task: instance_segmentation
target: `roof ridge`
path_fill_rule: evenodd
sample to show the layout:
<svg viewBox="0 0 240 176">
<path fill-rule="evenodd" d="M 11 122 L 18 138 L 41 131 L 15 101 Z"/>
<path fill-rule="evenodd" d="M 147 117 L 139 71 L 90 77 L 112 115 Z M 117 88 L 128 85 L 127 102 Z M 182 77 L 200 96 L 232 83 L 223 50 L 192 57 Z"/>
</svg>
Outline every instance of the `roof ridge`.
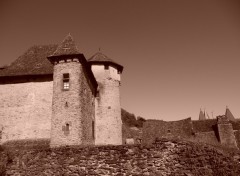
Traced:
<svg viewBox="0 0 240 176">
<path fill-rule="evenodd" d="M 78 47 L 76 45 L 75 40 L 74 42 L 73 38 L 70 33 L 69 33 L 58 46 L 56 50 L 51 56 L 56 56 L 69 55 L 82 54 L 81 52 L 80 54 Z"/>
</svg>

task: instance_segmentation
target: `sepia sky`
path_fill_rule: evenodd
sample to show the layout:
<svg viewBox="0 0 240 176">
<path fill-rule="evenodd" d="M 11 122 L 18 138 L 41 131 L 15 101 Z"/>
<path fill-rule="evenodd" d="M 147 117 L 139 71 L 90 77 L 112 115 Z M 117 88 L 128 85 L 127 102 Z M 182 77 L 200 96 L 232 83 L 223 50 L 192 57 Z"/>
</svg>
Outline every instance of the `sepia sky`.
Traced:
<svg viewBox="0 0 240 176">
<path fill-rule="evenodd" d="M 178 120 L 189 117 L 197 120 L 200 108 L 205 108 L 210 117 L 224 114 L 227 105 L 236 118 L 240 118 L 240 0 L 234 0 L 117 0 L 90 0 L 82 1 L 40 0 L 36 1 L 30 0 L 0 0 L 0 65 L 7 65 L 17 58 L 33 45 L 60 43 L 67 34 L 71 33 L 78 46 L 79 50 L 88 58 L 97 52 L 99 48 L 106 55 L 125 67 L 122 75 L 121 98 L 121 104 L 123 108 L 130 112 L 148 119 Z"/>
</svg>

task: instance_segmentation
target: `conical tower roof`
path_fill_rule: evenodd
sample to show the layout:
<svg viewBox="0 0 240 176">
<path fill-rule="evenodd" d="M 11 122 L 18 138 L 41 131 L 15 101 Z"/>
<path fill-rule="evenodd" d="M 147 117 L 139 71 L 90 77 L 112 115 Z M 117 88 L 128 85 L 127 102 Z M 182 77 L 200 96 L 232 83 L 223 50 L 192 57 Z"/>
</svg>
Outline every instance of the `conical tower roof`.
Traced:
<svg viewBox="0 0 240 176">
<path fill-rule="evenodd" d="M 112 65 L 116 67 L 117 67 L 117 68 L 121 73 L 123 69 L 123 66 L 114 61 L 99 51 L 100 52 L 98 52 L 88 59 L 88 62 L 91 64 L 98 64 L 107 65 L 105 64 L 109 65 Z"/>
<path fill-rule="evenodd" d="M 206 120 L 205 113 L 203 113 L 203 112 L 200 108 L 199 119 L 200 120 Z"/>
<path fill-rule="evenodd" d="M 73 55 L 76 55 L 81 54 L 78 49 L 71 35 L 69 33 L 64 39 L 60 45 L 58 46 L 56 50 L 50 57 L 55 56 Z"/>
<path fill-rule="evenodd" d="M 235 121 L 235 118 L 227 106 L 226 109 L 225 115 L 229 120 L 234 121 Z"/>
</svg>

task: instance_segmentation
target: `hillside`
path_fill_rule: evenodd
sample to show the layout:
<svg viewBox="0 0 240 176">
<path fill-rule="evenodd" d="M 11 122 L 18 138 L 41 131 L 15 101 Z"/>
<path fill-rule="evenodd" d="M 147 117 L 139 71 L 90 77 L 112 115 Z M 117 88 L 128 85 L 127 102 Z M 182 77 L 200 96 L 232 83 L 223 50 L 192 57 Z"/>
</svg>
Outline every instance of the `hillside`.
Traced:
<svg viewBox="0 0 240 176">
<path fill-rule="evenodd" d="M 143 124 L 146 120 L 142 117 L 138 116 L 136 119 L 136 116 L 134 114 L 130 113 L 124 109 L 121 109 L 121 116 L 123 124 L 129 127 L 135 127 L 142 128 L 143 126 Z"/>
<path fill-rule="evenodd" d="M 18 148 L 9 150 L 0 151 L 0 175 L 20 175 L 24 176 L 41 175 L 53 176 L 68 175 L 82 175 L 116 175 L 120 176 L 127 175 L 139 175 L 166 176 L 170 175 L 183 176 L 235 176 L 240 175 L 240 168 L 239 159 L 235 155 L 235 160 L 230 156 L 207 145 L 199 144 L 183 141 L 160 139 L 151 147 L 144 147 L 139 145 L 133 146 L 109 146 L 87 147 L 83 148 L 77 147 L 70 147 L 51 149 L 45 147 L 36 149 L 20 150 Z"/>
</svg>

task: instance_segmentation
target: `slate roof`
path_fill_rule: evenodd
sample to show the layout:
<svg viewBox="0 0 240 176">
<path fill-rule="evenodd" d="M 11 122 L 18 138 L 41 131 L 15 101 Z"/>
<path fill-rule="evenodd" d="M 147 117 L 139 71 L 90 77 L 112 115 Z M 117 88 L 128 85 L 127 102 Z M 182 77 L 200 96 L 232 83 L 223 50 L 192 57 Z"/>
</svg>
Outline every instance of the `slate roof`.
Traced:
<svg viewBox="0 0 240 176">
<path fill-rule="evenodd" d="M 60 45 L 53 44 L 51 45 L 36 45 L 29 48 L 24 54 L 19 57 L 14 61 L 8 67 L 0 68 L 0 78 L 7 77 L 23 76 L 42 75 L 52 75 L 53 73 L 53 66 L 49 60 L 48 59 L 49 57 L 51 61 L 51 58 L 60 57 L 68 55 L 80 55 L 85 58 L 82 53 L 80 53 L 74 41 L 70 34 L 64 38 L 64 39 Z M 90 63 L 89 66 L 92 64 L 102 64 L 107 63 L 111 64 L 115 66 L 122 72 L 123 68 L 123 66 L 122 66 L 106 56 L 104 54 L 100 53 L 96 53 L 96 54 L 86 61 L 83 62 L 86 63 Z"/>
<path fill-rule="evenodd" d="M 88 75 L 94 89 L 94 93 L 96 93 L 97 87 L 98 85 L 96 80 L 91 69 L 91 67 L 89 63 L 87 61 L 85 57 L 82 53 L 80 53 L 71 35 L 69 33 L 64 39 L 61 44 L 59 44 L 55 52 L 51 55 L 47 57 L 49 60 L 51 62 L 63 60 L 70 58 L 74 58 L 79 60 L 84 67 L 87 74 Z"/>
<path fill-rule="evenodd" d="M 83 54 L 81 53 L 80 53 L 71 35 L 69 33 L 64 39 L 61 44 L 59 44 L 55 52 L 51 55 L 48 57 L 59 56 L 74 55 Z"/>
<path fill-rule="evenodd" d="M 93 56 L 88 59 L 88 62 L 91 64 L 105 64 L 103 65 L 107 64 L 111 65 L 116 66 L 119 71 L 122 72 L 123 68 L 123 66 L 114 61 L 102 53 L 101 52 L 97 52 L 97 53 L 93 55 Z"/>
<path fill-rule="evenodd" d="M 36 45 L 31 47 L 26 51 L 26 52 L 13 62 L 12 61 L 11 65 L 5 68 L 0 70 L 0 77 L 13 76 L 33 75 L 42 75 L 53 74 L 53 66 L 47 58 L 47 56 L 51 55 L 56 49 L 58 45 Z"/>
</svg>

